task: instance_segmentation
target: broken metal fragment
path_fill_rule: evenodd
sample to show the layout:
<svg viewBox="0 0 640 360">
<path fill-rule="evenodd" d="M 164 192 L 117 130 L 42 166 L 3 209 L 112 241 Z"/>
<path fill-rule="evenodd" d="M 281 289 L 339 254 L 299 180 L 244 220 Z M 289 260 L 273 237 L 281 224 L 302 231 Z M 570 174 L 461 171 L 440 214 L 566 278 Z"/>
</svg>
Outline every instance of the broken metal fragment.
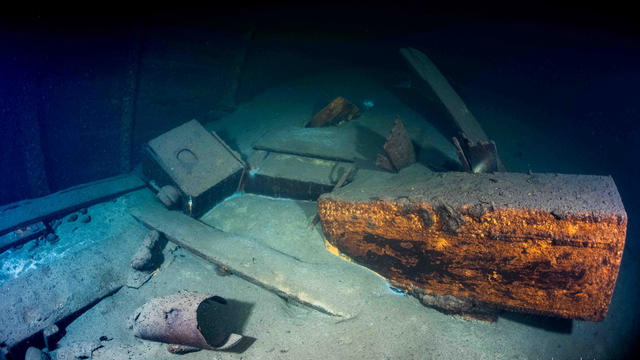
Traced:
<svg viewBox="0 0 640 360">
<path fill-rule="evenodd" d="M 389 170 L 389 164 L 396 170 L 399 170 L 415 162 L 415 153 L 412 142 L 404 127 L 400 117 L 396 117 L 393 127 L 383 147 L 385 152 L 386 156 L 379 154 L 376 163 L 379 167 Z"/>
<path fill-rule="evenodd" d="M 464 156 L 470 165 L 468 168 L 475 172 L 482 172 L 505 171 L 496 149 L 495 143 L 489 139 L 479 123 L 463 101 L 429 57 L 422 52 L 414 48 L 403 48 L 399 51 L 420 80 L 420 88 L 428 95 L 435 94 L 438 99 L 451 116 L 452 120 L 462 144 L 453 142 L 458 151 L 463 151 L 462 158 L 460 152 L 458 155 L 464 168 L 467 168 L 463 158 Z"/>
<path fill-rule="evenodd" d="M 471 172 L 471 166 L 463 150 L 459 141 L 456 137 L 452 137 L 452 141 L 456 149 L 456 153 L 460 162 L 461 163 L 464 170 L 468 172 Z"/>
<path fill-rule="evenodd" d="M 378 154 L 376 160 L 376 166 L 383 169 L 387 170 L 391 172 L 394 172 L 394 168 L 390 160 L 387 156 L 382 154 Z"/>
<path fill-rule="evenodd" d="M 342 122 L 351 120 L 360 115 L 360 111 L 358 107 L 342 97 L 337 97 L 314 116 L 307 126 L 308 127 L 322 127 L 336 125 Z"/>
<path fill-rule="evenodd" d="M 601 321 L 605 318 L 616 281 L 625 243 L 627 216 L 614 182 L 610 177 L 578 175 L 497 173 L 493 174 L 473 174 L 460 172 L 434 173 L 415 163 L 397 174 L 382 173 L 376 177 L 360 177 L 349 185 L 321 196 L 318 201 L 318 210 L 327 240 L 345 255 L 389 279 L 394 285 L 422 298 L 426 294 L 449 295 L 502 309 L 590 321 Z M 434 304 L 446 308 L 457 301 Z"/>
<path fill-rule="evenodd" d="M 226 330 L 228 324 L 224 323 L 224 313 L 228 312 L 226 300 L 218 296 L 203 294 L 181 292 L 176 294 L 152 299 L 135 311 L 133 329 L 135 336 L 142 339 L 211 350 L 226 350 L 236 345 L 242 339 L 242 335 L 234 334 Z"/>
<path fill-rule="evenodd" d="M 468 162 L 471 172 L 478 173 L 503 172 L 505 169 L 498 155 L 496 146 L 494 141 L 472 141 L 463 134 L 461 134 L 462 143 L 458 143 L 463 152 L 465 158 Z"/>
</svg>

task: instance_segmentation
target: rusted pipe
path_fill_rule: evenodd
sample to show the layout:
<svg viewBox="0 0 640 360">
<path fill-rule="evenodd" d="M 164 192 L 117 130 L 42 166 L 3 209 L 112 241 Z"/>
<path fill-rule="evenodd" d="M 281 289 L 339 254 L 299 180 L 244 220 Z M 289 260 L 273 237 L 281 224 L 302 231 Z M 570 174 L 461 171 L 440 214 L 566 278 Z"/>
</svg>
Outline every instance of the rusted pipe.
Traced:
<svg viewBox="0 0 640 360">
<path fill-rule="evenodd" d="M 152 299 L 135 311 L 133 329 L 135 336 L 143 339 L 173 344 L 183 345 L 210 350 L 225 350 L 234 346 L 242 339 L 241 335 L 231 333 L 225 330 L 226 326 L 222 320 L 228 303 L 222 297 L 204 294 L 181 292 L 177 294 Z"/>
</svg>

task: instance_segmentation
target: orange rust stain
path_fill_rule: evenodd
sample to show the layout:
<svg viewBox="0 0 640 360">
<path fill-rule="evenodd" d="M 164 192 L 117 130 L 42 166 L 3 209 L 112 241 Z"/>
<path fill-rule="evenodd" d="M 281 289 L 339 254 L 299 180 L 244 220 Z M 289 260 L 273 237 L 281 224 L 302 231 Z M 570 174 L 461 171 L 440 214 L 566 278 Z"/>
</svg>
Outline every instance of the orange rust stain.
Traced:
<svg viewBox="0 0 640 360">
<path fill-rule="evenodd" d="M 399 286 L 409 290 L 417 288 L 437 293 L 468 296 L 507 308 L 563 317 L 598 321 L 604 319 L 614 287 L 622 255 L 626 233 L 626 219 L 612 214 L 595 216 L 590 214 L 572 215 L 558 218 L 548 212 L 535 209 L 494 209 L 475 216 L 469 215 L 470 205 L 461 206 L 455 228 L 447 227 L 445 215 L 440 214 L 429 204 L 376 201 L 365 203 L 322 200 L 317 203 L 324 230 L 330 244 L 349 257 L 368 266 L 371 258 L 382 257 L 396 261 L 399 266 L 373 269 Z M 425 256 L 429 263 L 425 265 Z"/>
</svg>

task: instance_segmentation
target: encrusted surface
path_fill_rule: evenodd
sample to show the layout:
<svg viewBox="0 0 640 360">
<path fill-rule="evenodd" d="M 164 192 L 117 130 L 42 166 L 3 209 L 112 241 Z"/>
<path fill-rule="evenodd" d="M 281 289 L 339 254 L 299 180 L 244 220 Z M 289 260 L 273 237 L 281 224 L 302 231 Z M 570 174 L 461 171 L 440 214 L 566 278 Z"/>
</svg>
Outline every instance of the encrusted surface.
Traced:
<svg viewBox="0 0 640 360">
<path fill-rule="evenodd" d="M 399 170 L 415 162 L 415 154 L 411 140 L 405 129 L 400 117 L 396 117 L 394 124 L 394 126 L 391 131 L 384 146 L 384 150 L 394 168 Z"/>
<path fill-rule="evenodd" d="M 327 240 L 354 260 L 367 266 L 408 290 L 468 297 L 509 309 L 570 318 L 599 321 L 605 317 L 618 273 L 626 234 L 627 217 L 612 179 L 608 177 L 544 174 L 475 174 L 457 173 L 435 174 L 414 165 L 397 175 L 379 174 L 320 197 L 318 206 Z"/>
<path fill-rule="evenodd" d="M 344 121 L 348 121 L 360 115 L 359 108 L 342 97 L 337 97 L 313 117 L 308 126 L 309 127 L 321 127 L 333 125 L 336 125 Z"/>
</svg>

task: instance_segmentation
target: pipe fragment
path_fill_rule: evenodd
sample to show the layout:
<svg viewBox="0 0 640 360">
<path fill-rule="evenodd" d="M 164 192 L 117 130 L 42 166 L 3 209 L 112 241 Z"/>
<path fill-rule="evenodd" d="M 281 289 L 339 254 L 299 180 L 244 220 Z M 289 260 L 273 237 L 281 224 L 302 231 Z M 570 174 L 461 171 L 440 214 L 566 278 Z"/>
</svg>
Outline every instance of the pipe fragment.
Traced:
<svg viewBox="0 0 640 360">
<path fill-rule="evenodd" d="M 175 294 L 152 299 L 135 311 L 134 315 L 133 330 L 136 337 L 147 340 L 211 350 L 227 350 L 238 344 L 242 338 L 242 335 L 234 334 L 226 330 L 228 324 L 222 321 L 227 310 L 227 302 L 224 298 L 213 295 L 183 292 Z"/>
</svg>

